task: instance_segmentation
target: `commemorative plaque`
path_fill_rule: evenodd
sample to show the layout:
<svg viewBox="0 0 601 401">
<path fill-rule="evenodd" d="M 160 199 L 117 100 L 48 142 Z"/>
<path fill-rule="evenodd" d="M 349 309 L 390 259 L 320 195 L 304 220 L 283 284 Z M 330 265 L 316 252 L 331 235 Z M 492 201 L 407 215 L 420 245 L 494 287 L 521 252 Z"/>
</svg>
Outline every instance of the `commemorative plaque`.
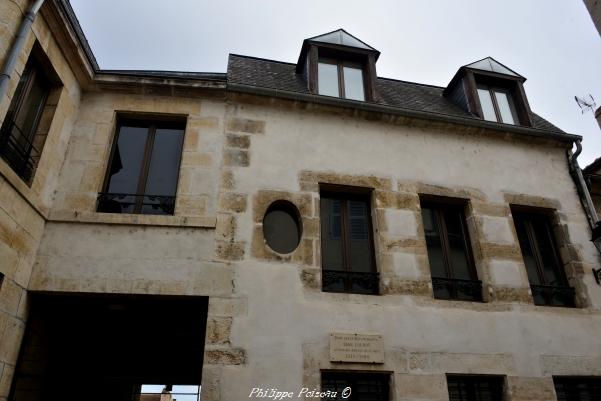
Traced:
<svg viewBox="0 0 601 401">
<path fill-rule="evenodd" d="M 384 349 L 382 335 L 347 334 L 341 333 L 330 333 L 330 362 L 375 363 L 384 363 Z"/>
</svg>

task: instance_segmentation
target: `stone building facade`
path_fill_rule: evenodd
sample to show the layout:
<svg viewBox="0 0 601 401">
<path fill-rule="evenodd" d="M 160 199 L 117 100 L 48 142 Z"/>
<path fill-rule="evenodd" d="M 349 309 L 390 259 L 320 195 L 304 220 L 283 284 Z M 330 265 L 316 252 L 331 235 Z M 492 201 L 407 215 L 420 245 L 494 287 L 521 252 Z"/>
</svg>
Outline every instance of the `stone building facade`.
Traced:
<svg viewBox="0 0 601 401">
<path fill-rule="evenodd" d="M 63 399 L 128 399 L 145 384 L 202 385 L 202 401 L 248 399 L 253 390 L 290 392 L 326 390 L 335 380 L 353 384 L 355 398 L 369 385 L 385 400 L 449 400 L 463 386 L 476 389 L 478 380 L 499 380 L 504 401 L 548 401 L 566 398 L 575 379 L 596 390 L 601 372 L 601 290 L 590 271 L 599 265 L 599 255 L 590 240 L 590 229 L 566 158 L 578 136 L 565 133 L 530 111 L 522 84 L 525 79 L 491 58 L 461 67 L 446 89 L 376 77 L 377 51 L 341 30 L 304 41 L 297 64 L 230 55 L 227 74 L 100 70 L 67 1 L 47 0 L 32 23 L 0 110 L 6 128 L 33 64 L 46 76 L 46 93 L 32 141 L 43 147 L 23 171 L 6 155 L 0 162 L 0 392 L 0 400 L 53 399 L 58 387 Z M 116 144 L 117 133 L 124 135 L 123 127 L 141 127 L 157 141 L 159 130 L 184 130 L 173 195 L 166 200 L 136 191 L 131 207 L 139 213 L 106 213 L 101 207 L 124 207 L 126 197 L 110 192 L 118 151 L 122 162 L 115 171 L 127 168 L 126 145 Z M 516 220 L 524 215 L 544 216 L 557 260 L 566 282 L 546 286 L 567 289 L 569 300 L 551 307 L 555 295 L 531 283 L 523 238 Z M 471 279 L 433 277 L 434 252 L 426 212 L 445 204 L 462 216 L 462 246 L 443 249 L 443 265 L 461 248 L 469 260 Z M 277 253 L 266 239 L 267 215 L 277 209 L 298 224 L 297 242 L 289 253 Z M 28 0 L 0 0 L 0 64 L 4 61 L 29 4 Z M 324 262 L 331 257 L 324 233 L 353 245 L 343 257 L 345 269 L 331 273 Z M 342 215 L 323 200 L 336 199 L 349 208 L 366 204 L 365 214 L 348 214 L 348 225 L 324 222 Z M 370 271 L 353 271 L 349 263 L 362 255 L 370 256 Z M 327 73 L 338 74 L 337 94 L 325 97 Z M 143 185 L 150 185 L 153 168 L 147 152 Z M 361 70 L 361 92 L 354 93 L 353 68 Z M 334 336 L 356 335 L 363 341 L 335 342 Z M 372 338 L 378 350 L 356 351 Z M 499 85 L 512 100 L 504 110 Z M 490 110 L 480 90 L 491 90 Z M 364 242 L 370 239 L 370 250 L 353 252 Z M 450 243 L 456 236 L 449 230 L 441 241 Z M 15 130 L 4 128 L 4 135 L 16 137 Z M 335 347 L 342 347 L 342 357 L 332 355 Z M 452 280 L 467 282 L 467 291 Z"/>
</svg>

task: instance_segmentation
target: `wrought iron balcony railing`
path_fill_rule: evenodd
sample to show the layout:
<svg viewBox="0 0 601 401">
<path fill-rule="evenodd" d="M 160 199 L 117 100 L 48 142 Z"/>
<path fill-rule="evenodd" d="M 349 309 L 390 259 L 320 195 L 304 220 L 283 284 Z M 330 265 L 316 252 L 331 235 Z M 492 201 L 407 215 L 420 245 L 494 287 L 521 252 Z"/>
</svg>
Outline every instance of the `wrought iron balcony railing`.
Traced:
<svg viewBox="0 0 601 401">
<path fill-rule="evenodd" d="M 354 293 L 359 294 L 379 294 L 379 273 L 375 272 L 358 272 L 334 270 L 328 270 L 324 269 L 322 272 L 322 288 L 324 292 Z"/>
<path fill-rule="evenodd" d="M 531 285 L 532 296 L 536 305 L 550 306 L 573 307 L 575 306 L 575 290 L 573 287 L 563 286 L 541 285 Z"/>
<path fill-rule="evenodd" d="M 0 129 L 0 155 L 23 180 L 27 182 L 31 181 L 36 165 L 36 161 L 34 157 L 40 154 L 40 151 L 35 147 L 33 143 L 21 130 L 14 121 L 9 120 L 5 120 Z"/>
<path fill-rule="evenodd" d="M 432 281 L 434 297 L 438 299 L 448 299 L 468 301 L 475 301 L 482 302 L 482 282 L 479 280 L 469 280 L 449 278 L 432 277 Z"/>
<path fill-rule="evenodd" d="M 103 213 L 131 213 L 142 214 L 165 215 L 173 215 L 175 207 L 175 196 L 129 194 L 125 193 L 98 193 L 98 204 L 97 211 Z"/>
</svg>

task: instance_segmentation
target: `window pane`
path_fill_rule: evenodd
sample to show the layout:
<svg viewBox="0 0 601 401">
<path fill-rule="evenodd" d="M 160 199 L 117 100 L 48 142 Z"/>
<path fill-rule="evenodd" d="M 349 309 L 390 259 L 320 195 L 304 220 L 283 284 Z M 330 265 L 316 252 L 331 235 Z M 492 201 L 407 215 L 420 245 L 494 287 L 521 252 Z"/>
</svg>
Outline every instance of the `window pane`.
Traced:
<svg viewBox="0 0 601 401">
<path fill-rule="evenodd" d="M 503 398 L 503 378 L 496 376 L 460 376 L 450 375 L 446 377 L 450 401 L 501 401 Z"/>
<path fill-rule="evenodd" d="M 563 276 L 558 273 L 560 268 L 555 251 L 550 234 L 550 228 L 547 223 L 547 222 L 541 219 L 535 219 L 532 223 L 537 243 L 541 256 L 542 268 L 546 285 L 565 286 L 566 282 L 563 280 Z"/>
<path fill-rule="evenodd" d="M 298 213 L 294 205 L 287 203 L 282 203 L 281 205 L 277 205 L 270 206 L 265 215 L 263 221 L 263 234 L 268 246 L 276 252 L 286 254 L 295 250 L 299 244 L 301 231 L 299 222 L 297 217 Z"/>
<path fill-rule="evenodd" d="M 426 207 L 422 207 L 422 216 L 426 240 L 429 264 L 430 264 L 431 273 L 433 277 L 447 277 L 447 275 L 444 264 L 444 260 L 442 247 L 439 230 L 438 222 L 436 218 L 437 216 L 433 209 Z"/>
<path fill-rule="evenodd" d="M 483 116 L 485 120 L 493 121 L 497 121 L 496 115 L 494 109 L 493 103 L 488 89 L 481 89 L 479 88 L 477 89 L 483 113 Z"/>
<path fill-rule="evenodd" d="M 117 145 L 115 149 L 109 174 L 110 174 L 109 183 L 107 192 L 113 194 L 124 194 L 118 201 L 121 206 L 121 213 L 132 213 L 135 205 L 135 198 L 134 196 L 137 192 L 137 188 L 144 155 L 148 129 L 140 127 L 122 126 L 118 134 Z M 110 211 L 118 212 L 116 209 Z"/>
<path fill-rule="evenodd" d="M 142 209 L 142 214 L 173 214 L 174 199 L 176 192 L 183 137 L 183 130 L 177 129 L 165 129 L 157 128 L 152 151 L 149 171 L 146 184 L 145 193 Z"/>
<path fill-rule="evenodd" d="M 341 200 L 322 197 L 320 205 L 321 227 L 322 267 L 327 270 L 344 270 L 342 255 L 343 250 L 342 245 L 342 239 L 341 232 L 342 228 L 341 213 Z"/>
<path fill-rule="evenodd" d="M 323 95 L 339 97 L 338 73 L 338 69 L 337 65 L 319 62 L 318 65 L 318 90 L 320 95 Z"/>
<path fill-rule="evenodd" d="M 558 401 L 601 401 L 601 378 L 597 377 L 554 377 L 553 379 Z"/>
<path fill-rule="evenodd" d="M 515 124 L 515 123 L 510 105 L 508 95 L 504 92 L 499 92 L 495 91 L 495 95 L 503 123 L 510 124 Z"/>
<path fill-rule="evenodd" d="M 349 99 L 364 101 L 364 93 L 363 74 L 362 70 L 358 68 L 348 67 L 343 67 L 344 81 L 345 97 Z"/>
<path fill-rule="evenodd" d="M 45 140 L 46 132 L 40 133 L 36 139 L 36 132 L 45 106 L 45 102 L 49 91 L 49 86 L 40 70 L 30 59 L 22 74 L 0 130 L 0 155 L 24 181 L 29 182 L 39 159 Z"/>
<path fill-rule="evenodd" d="M 30 74 L 32 75 L 33 79 L 28 96 L 24 99 L 18 113 L 15 117 L 15 123 L 20 130 L 24 138 L 21 138 L 25 150 L 33 138 L 36 128 L 37 128 L 38 116 L 44 106 L 45 101 L 48 91 L 44 83 L 40 78 L 40 74 L 32 70 Z"/>
<path fill-rule="evenodd" d="M 515 226 L 522 254 L 526 268 L 528 277 L 530 284 L 537 285 L 542 284 L 537 268 L 537 264 L 532 247 L 529 240 L 527 228 L 525 220 L 518 214 L 514 214 L 514 218 Z"/>
<path fill-rule="evenodd" d="M 350 246 L 350 270 L 357 272 L 371 272 L 372 270 L 369 229 L 369 210 L 367 201 L 353 200 L 348 200 L 348 217 L 350 233 L 349 232 Z"/>
<path fill-rule="evenodd" d="M 454 278 L 467 280 L 476 279 L 476 277 L 472 277 L 472 273 L 470 268 L 462 224 L 463 214 L 458 210 L 445 210 L 445 219 L 449 243 L 449 247 L 450 253 L 449 258 L 452 268 Z"/>
</svg>

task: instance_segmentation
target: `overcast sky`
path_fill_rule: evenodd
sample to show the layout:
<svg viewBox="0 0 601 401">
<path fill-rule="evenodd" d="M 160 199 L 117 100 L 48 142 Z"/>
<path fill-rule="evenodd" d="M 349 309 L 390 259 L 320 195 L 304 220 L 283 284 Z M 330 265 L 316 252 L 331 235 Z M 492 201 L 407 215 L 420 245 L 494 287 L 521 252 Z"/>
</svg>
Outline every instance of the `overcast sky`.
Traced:
<svg viewBox="0 0 601 401">
<path fill-rule="evenodd" d="M 226 72 L 228 52 L 296 63 L 303 39 L 341 28 L 381 51 L 376 70 L 379 76 L 442 86 L 446 86 L 459 67 L 490 55 L 527 78 L 525 87 L 531 109 L 567 132 L 582 135 L 584 148 L 580 161 L 582 168 L 601 154 L 601 132 L 591 112 L 583 115 L 574 100 L 575 95 L 582 96 L 590 93 L 601 106 L 601 39 L 592 22 L 582 0 L 425 0 L 417 1 L 382 0 L 360 1 L 338 0 L 310 0 L 298 1 L 274 0 L 207 1 L 195 0 L 70 0 L 101 69 L 145 69 L 213 72 Z"/>
</svg>

